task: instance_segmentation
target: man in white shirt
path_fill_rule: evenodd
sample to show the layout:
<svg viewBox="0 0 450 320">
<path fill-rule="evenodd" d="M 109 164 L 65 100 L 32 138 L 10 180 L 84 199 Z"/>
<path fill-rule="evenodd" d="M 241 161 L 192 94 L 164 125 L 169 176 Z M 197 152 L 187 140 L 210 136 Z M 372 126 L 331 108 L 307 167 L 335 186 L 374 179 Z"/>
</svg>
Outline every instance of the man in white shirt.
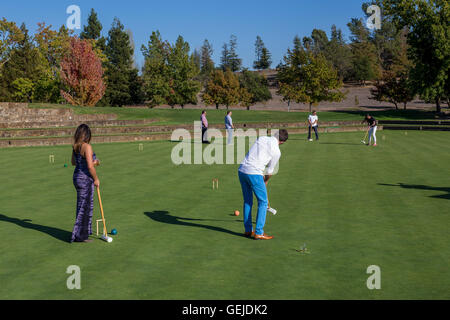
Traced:
<svg viewBox="0 0 450 320">
<path fill-rule="evenodd" d="M 228 139 L 227 144 L 229 145 L 232 143 L 233 139 L 233 133 L 234 127 L 233 122 L 231 117 L 232 113 L 231 111 L 228 111 L 226 116 L 225 119 L 225 126 L 227 131 Z"/>
<path fill-rule="evenodd" d="M 313 141 L 311 137 L 311 129 L 312 127 L 315 132 L 316 140 L 319 140 L 318 133 L 318 117 L 316 111 L 313 111 L 312 115 L 309 116 L 308 121 L 309 123 L 308 138 L 309 141 Z"/>
<path fill-rule="evenodd" d="M 288 140 L 288 130 L 282 129 L 273 137 L 264 136 L 260 137 L 250 149 L 239 168 L 239 178 L 243 192 L 244 204 L 243 213 L 244 217 L 245 237 L 254 237 L 255 240 L 269 240 L 274 237 L 266 235 L 263 230 L 265 222 L 268 205 L 267 191 L 266 187 L 267 183 L 273 174 L 276 166 L 281 156 L 279 146 Z M 258 200 L 258 210 L 255 230 L 253 233 L 252 218 L 251 214 L 253 203 L 253 192 Z"/>
</svg>

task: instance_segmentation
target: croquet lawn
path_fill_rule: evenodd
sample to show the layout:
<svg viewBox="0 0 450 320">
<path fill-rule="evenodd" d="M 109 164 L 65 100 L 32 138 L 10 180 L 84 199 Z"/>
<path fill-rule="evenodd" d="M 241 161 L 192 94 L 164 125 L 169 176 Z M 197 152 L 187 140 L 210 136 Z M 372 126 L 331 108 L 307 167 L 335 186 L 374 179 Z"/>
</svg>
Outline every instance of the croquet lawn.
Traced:
<svg viewBox="0 0 450 320">
<path fill-rule="evenodd" d="M 238 165 L 173 165 L 170 152 L 178 143 L 165 141 L 144 143 L 144 150 L 139 152 L 138 143 L 93 145 L 102 164 L 98 169 L 108 230 L 115 228 L 119 231 L 111 244 L 96 239 L 94 223 L 94 242 L 88 244 L 68 243 L 75 219 L 76 193 L 72 183 L 73 167 L 65 168 L 64 164 L 70 164 L 71 146 L 0 149 L 0 299 L 331 299 L 450 299 L 450 259 L 449 232 L 450 228 L 449 132 L 378 131 L 379 146 L 375 148 L 361 145 L 362 133 L 331 133 L 322 135 L 320 142 L 307 142 L 304 135 L 294 135 L 281 147 L 282 155 L 279 172 L 269 183 L 270 203 L 279 213 L 267 216 L 265 232 L 276 237 L 270 241 L 256 241 L 243 237 L 242 213 L 236 218 L 232 212 L 242 209 L 242 197 L 237 175 Z M 79 265 L 81 272 L 81 290 L 68 290 L 66 283 L 70 275 L 65 272 L 70 265 Z M 367 267 L 377 265 L 381 271 L 381 290 L 367 289 Z M 94 221 L 101 216 L 95 196 Z M 212 190 L 212 178 L 219 178 L 219 190 Z M 309 253 L 297 252 L 305 243 Z M 48 163 L 50 154 L 55 155 L 55 164 Z"/>
</svg>

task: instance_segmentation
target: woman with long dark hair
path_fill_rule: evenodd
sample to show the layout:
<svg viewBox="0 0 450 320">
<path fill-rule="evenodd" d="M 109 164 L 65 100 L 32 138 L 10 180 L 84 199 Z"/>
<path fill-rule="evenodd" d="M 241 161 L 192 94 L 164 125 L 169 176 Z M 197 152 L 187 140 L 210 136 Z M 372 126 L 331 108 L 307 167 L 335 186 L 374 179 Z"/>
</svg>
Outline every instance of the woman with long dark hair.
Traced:
<svg viewBox="0 0 450 320">
<path fill-rule="evenodd" d="M 100 182 L 96 173 L 95 166 L 99 166 L 100 162 L 96 157 L 90 144 L 91 138 L 91 131 L 88 125 L 82 124 L 77 129 L 74 136 L 74 140 L 72 156 L 72 164 L 75 168 L 73 176 L 73 183 L 77 192 L 77 198 L 76 219 L 72 235 L 71 242 L 92 242 L 89 237 L 92 233 L 93 199 L 94 195 L 94 186 L 99 188 Z"/>
</svg>

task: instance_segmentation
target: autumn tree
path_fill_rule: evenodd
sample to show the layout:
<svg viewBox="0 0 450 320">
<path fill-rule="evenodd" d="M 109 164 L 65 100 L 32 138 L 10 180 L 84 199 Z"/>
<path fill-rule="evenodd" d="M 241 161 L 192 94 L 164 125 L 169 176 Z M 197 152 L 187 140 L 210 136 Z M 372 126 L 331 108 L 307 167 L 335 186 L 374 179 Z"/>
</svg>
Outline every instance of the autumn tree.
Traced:
<svg viewBox="0 0 450 320">
<path fill-rule="evenodd" d="M 251 100 L 251 96 L 245 88 L 241 88 L 238 76 L 228 69 L 224 72 L 219 69 L 213 71 L 211 79 L 208 82 L 202 95 L 203 102 L 209 105 L 215 105 L 218 110 L 220 105 L 225 105 L 227 109 L 232 105 L 236 105 L 240 103 L 246 104 Z"/>
<path fill-rule="evenodd" d="M 61 90 L 61 94 L 71 105 L 91 106 L 95 106 L 105 93 L 106 87 L 103 78 L 102 62 L 93 50 L 91 45 L 88 41 L 73 37 L 71 41 L 70 53 L 65 57 L 61 63 L 61 79 L 63 83 L 69 90 Z"/>
</svg>

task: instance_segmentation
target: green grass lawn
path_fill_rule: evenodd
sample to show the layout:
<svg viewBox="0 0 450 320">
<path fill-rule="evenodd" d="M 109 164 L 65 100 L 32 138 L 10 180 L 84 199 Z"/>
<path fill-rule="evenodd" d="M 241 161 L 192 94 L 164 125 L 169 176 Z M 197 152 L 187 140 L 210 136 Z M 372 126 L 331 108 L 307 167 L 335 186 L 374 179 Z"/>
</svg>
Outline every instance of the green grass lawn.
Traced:
<svg viewBox="0 0 450 320">
<path fill-rule="evenodd" d="M 201 112 L 201 109 L 160 109 L 138 108 L 92 107 L 74 107 L 66 105 L 31 104 L 30 107 L 37 108 L 72 108 L 78 114 L 116 114 L 119 120 L 135 120 L 152 118 L 160 120 L 151 125 L 162 124 L 190 124 L 194 121 L 199 121 Z M 290 112 L 270 111 L 252 110 L 248 111 L 244 109 L 237 110 L 233 109 L 233 122 L 238 123 L 265 122 L 303 122 L 307 120 L 309 112 Z M 407 119 L 419 120 L 434 119 L 434 112 L 418 110 L 389 110 L 385 111 L 374 111 L 370 113 L 379 120 L 409 120 Z M 362 120 L 364 116 L 367 112 L 346 110 L 333 112 L 320 112 L 320 107 L 317 108 L 320 121 L 341 121 Z M 226 113 L 225 109 L 216 110 L 208 108 L 207 113 L 208 122 L 212 124 L 222 124 Z"/>
<path fill-rule="evenodd" d="M 270 202 L 278 211 L 277 216 L 267 215 L 265 231 L 276 236 L 272 241 L 255 241 L 242 237 L 242 216 L 232 217 L 234 210 L 242 210 L 242 197 L 237 176 L 237 165 L 173 165 L 170 156 L 175 143 L 163 141 L 144 143 L 144 151 L 138 152 L 138 143 L 94 145 L 94 149 L 103 163 L 98 169 L 108 229 L 117 228 L 118 234 L 110 244 L 97 240 L 89 244 L 68 244 L 75 217 L 76 194 L 72 182 L 72 168 L 64 168 L 71 155 L 71 146 L 0 149 L 0 299 L 449 299 L 450 275 L 448 266 L 450 262 L 449 234 L 450 190 L 448 163 L 450 133 L 379 131 L 379 147 L 370 148 L 360 144 L 363 133 L 322 134 L 320 143 L 306 141 L 304 135 L 293 136 L 283 147 L 279 173 L 269 183 Z M 371 264 L 381 267 L 381 290 L 367 290 L 367 270 Z M 67 290 L 68 265 L 78 265 L 81 269 L 81 290 Z M 220 190 L 212 191 L 212 178 L 220 178 Z M 311 254 L 296 252 L 305 242 Z M 94 220 L 100 218 L 98 203 L 95 199 Z M 56 164 L 49 164 L 48 154 L 55 154 Z"/>
</svg>

